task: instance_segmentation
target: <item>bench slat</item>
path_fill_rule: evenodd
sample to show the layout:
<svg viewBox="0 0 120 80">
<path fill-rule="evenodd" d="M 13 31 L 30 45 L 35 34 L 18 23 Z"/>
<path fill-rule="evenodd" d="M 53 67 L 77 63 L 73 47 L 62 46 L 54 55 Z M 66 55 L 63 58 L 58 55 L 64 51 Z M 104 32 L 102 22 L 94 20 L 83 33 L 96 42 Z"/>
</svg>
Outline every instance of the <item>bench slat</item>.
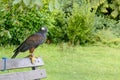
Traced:
<svg viewBox="0 0 120 80">
<path fill-rule="evenodd" d="M 29 67 L 42 66 L 44 65 L 44 63 L 42 59 L 43 58 L 36 58 L 34 64 L 31 64 L 31 60 L 28 58 L 21 58 L 17 59 L 6 59 L 6 69 L 13 69 L 22 68 Z M 4 70 L 4 61 L 2 60 L 0 60 L 0 70 Z"/>
<path fill-rule="evenodd" d="M 1 74 L 0 76 L 0 80 L 31 80 L 45 78 L 46 77 L 46 73 L 45 69 L 39 70 L 40 69 L 36 70 L 33 70 L 25 72 L 19 72 L 7 74 Z"/>
</svg>

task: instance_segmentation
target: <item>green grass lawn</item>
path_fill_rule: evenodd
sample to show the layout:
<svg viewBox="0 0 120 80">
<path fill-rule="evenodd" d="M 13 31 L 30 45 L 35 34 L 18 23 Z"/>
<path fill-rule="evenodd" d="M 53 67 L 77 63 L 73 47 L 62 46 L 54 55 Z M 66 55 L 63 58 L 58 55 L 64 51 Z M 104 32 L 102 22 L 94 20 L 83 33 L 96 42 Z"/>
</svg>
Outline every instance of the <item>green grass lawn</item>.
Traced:
<svg viewBox="0 0 120 80">
<path fill-rule="evenodd" d="M 113 48 L 102 46 L 91 46 L 83 47 L 79 46 L 71 47 L 64 44 L 60 45 L 47 45 L 45 44 L 36 49 L 34 53 L 38 56 L 42 57 L 45 63 L 45 65 L 41 68 L 45 68 L 47 72 L 47 78 L 43 79 L 44 80 L 120 80 L 120 49 L 118 48 Z M 0 58 L 5 57 L 9 58 L 12 56 L 13 52 L 12 52 L 15 48 L 15 46 L 12 46 L 8 47 L 0 47 Z M 24 55 L 21 54 L 16 57 L 18 58 L 23 57 L 28 55 L 28 52 L 25 52 Z M 4 73 L 5 72 L 0 72 L 0 73 Z M 9 70 L 8 74 L 10 72 Z"/>
</svg>

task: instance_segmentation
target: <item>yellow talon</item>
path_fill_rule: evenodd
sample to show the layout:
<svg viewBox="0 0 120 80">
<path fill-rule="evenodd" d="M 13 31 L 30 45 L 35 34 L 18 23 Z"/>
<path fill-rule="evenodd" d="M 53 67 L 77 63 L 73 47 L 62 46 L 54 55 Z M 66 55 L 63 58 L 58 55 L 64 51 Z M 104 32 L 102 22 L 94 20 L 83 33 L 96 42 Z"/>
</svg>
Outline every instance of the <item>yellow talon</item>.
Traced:
<svg viewBox="0 0 120 80">
<path fill-rule="evenodd" d="M 30 55 L 26 56 L 29 57 L 31 61 L 32 64 L 34 64 L 35 60 L 36 57 L 32 55 Z"/>
<path fill-rule="evenodd" d="M 35 58 L 36 57 L 32 56 L 30 58 L 32 64 L 34 64 L 35 60 Z"/>
</svg>

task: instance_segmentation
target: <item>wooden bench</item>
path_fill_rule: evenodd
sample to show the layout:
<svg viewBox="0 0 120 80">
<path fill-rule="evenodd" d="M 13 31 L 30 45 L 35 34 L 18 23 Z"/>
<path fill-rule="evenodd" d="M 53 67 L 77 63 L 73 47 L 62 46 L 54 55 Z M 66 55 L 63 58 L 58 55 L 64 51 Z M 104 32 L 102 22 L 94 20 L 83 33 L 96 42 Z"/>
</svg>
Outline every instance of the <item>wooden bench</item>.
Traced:
<svg viewBox="0 0 120 80">
<path fill-rule="evenodd" d="M 0 80 L 39 80 L 46 77 L 46 73 L 45 69 L 39 69 L 37 68 L 44 65 L 44 64 L 43 60 L 40 58 L 36 58 L 34 64 L 31 64 L 31 60 L 28 58 L 22 58 L 18 59 L 6 59 L 0 60 L 0 70 L 8 70 L 22 68 L 30 68 L 31 66 L 32 70 L 28 71 L 20 72 L 16 72 L 4 74 L 0 74 Z"/>
</svg>

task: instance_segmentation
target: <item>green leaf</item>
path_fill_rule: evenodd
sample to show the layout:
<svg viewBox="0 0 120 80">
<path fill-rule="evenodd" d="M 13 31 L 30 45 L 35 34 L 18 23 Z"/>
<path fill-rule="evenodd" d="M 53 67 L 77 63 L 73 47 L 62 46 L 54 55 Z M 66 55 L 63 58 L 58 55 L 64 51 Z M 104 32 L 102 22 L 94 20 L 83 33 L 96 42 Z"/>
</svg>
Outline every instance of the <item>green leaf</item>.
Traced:
<svg viewBox="0 0 120 80">
<path fill-rule="evenodd" d="M 111 14 L 112 17 L 115 18 L 118 16 L 118 10 L 116 8 Z"/>
<path fill-rule="evenodd" d="M 30 0 L 23 0 L 24 3 L 27 7 L 30 3 Z"/>
<path fill-rule="evenodd" d="M 114 4 L 109 4 L 110 8 L 114 10 L 116 7 Z"/>
<path fill-rule="evenodd" d="M 119 12 L 120 10 L 120 5 L 119 7 Z"/>
<path fill-rule="evenodd" d="M 60 9 L 60 5 L 58 1 L 59 0 L 55 0 L 55 3 L 54 4 L 56 9 Z"/>
<path fill-rule="evenodd" d="M 101 12 L 105 13 L 109 12 L 105 9 L 107 8 L 102 7 L 101 10 Z"/>
<path fill-rule="evenodd" d="M 110 7 L 109 6 L 107 2 L 106 1 L 103 5 L 104 8 Z"/>
<path fill-rule="evenodd" d="M 21 2 L 23 0 L 14 0 L 13 3 L 13 5 Z"/>
<path fill-rule="evenodd" d="M 34 4 L 36 4 L 38 6 L 42 6 L 43 5 L 42 0 L 35 0 Z"/>
<path fill-rule="evenodd" d="M 8 38 L 12 38 L 10 32 L 9 31 L 7 32 Z"/>
<path fill-rule="evenodd" d="M 54 10 L 53 3 L 53 1 L 50 1 L 49 4 L 49 10 L 52 11 Z"/>
</svg>

